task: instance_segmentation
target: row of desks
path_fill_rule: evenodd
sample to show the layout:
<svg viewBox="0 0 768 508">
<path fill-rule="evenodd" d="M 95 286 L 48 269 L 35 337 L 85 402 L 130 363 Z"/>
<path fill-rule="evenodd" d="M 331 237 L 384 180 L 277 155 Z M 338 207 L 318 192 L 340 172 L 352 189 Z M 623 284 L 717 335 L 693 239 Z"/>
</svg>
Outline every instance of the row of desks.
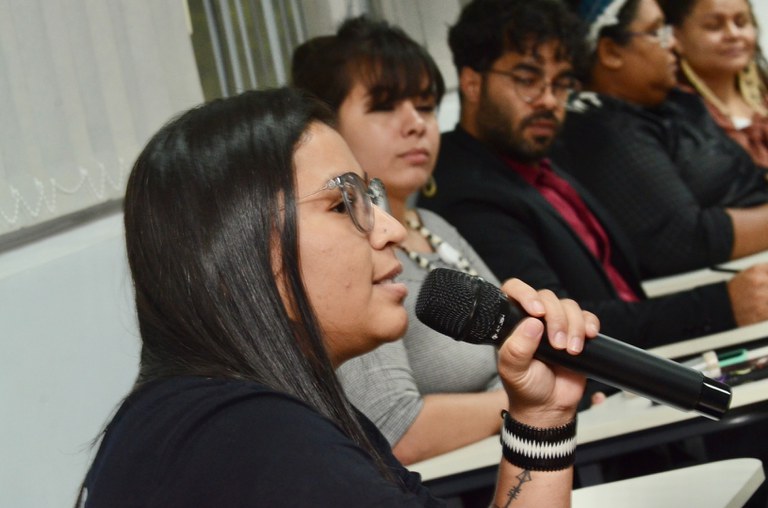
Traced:
<svg viewBox="0 0 768 508">
<path fill-rule="evenodd" d="M 725 418 L 718 422 L 705 419 L 696 414 L 654 404 L 644 398 L 622 393 L 610 397 L 605 403 L 580 413 L 577 434 L 577 470 L 587 474 L 581 484 L 590 485 L 590 466 L 610 457 L 651 446 L 717 431 L 727 426 L 747 425 L 762 420 L 768 420 L 768 379 L 734 387 L 731 408 Z M 501 452 L 498 436 L 494 436 L 446 454 L 408 466 L 411 470 L 419 472 L 430 487 L 437 495 L 449 497 L 464 491 L 493 484 Z M 768 321 L 725 332 L 655 348 L 651 351 L 666 358 L 681 358 L 713 350 L 721 350 L 737 346 L 745 346 L 768 337 Z M 646 289 L 652 296 L 685 289 L 706 283 L 726 280 L 734 274 L 709 270 L 701 270 L 687 274 L 645 282 Z M 588 501 L 593 495 L 604 496 L 617 487 L 613 484 L 576 490 L 574 496 L 574 506 L 610 506 Z M 768 251 L 727 264 L 728 269 L 740 270 L 759 262 L 768 262 Z M 741 494 L 748 491 L 750 495 L 763 480 L 763 472 L 757 461 L 759 473 L 741 475 L 746 486 Z M 632 479 L 647 489 L 647 482 L 665 482 L 674 476 L 665 477 L 666 473 L 643 479 Z M 722 503 L 710 495 L 706 498 L 715 504 L 694 504 L 698 507 L 705 506 L 722 507 L 731 505 Z M 635 501 L 643 501 L 636 506 L 662 506 L 641 496 L 634 496 Z M 679 491 L 685 491 L 679 477 L 674 477 Z M 695 472 L 704 476 L 708 468 Z M 680 503 L 663 506 L 693 505 Z M 615 482 L 626 486 L 634 483 Z M 710 476 L 717 469 L 709 468 Z M 707 484 L 697 481 L 698 486 Z"/>
</svg>

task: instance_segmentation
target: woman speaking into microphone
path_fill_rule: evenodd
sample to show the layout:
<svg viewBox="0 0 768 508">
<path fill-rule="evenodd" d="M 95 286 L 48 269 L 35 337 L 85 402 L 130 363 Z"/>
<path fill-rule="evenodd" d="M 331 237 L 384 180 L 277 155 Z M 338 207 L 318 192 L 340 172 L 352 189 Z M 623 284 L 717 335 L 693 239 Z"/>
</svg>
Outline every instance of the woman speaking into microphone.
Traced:
<svg viewBox="0 0 768 508">
<path fill-rule="evenodd" d="M 376 427 L 347 401 L 333 371 L 346 361 L 400 337 L 408 324 L 403 303 L 407 290 L 397 279 L 401 267 L 393 248 L 405 238 L 405 229 L 379 207 L 380 183 L 367 177 L 334 127 L 331 114 L 322 104 L 291 88 L 241 94 L 192 109 L 168 123 L 151 139 L 132 168 L 124 201 L 126 241 L 142 344 L 139 373 L 135 385 L 108 424 L 80 492 L 77 507 L 178 506 L 216 507 L 287 506 L 441 506 L 414 474 L 401 465 Z M 582 394 L 584 378 L 532 359 L 545 327 L 539 319 L 526 319 L 514 330 L 499 352 L 499 371 L 510 401 L 505 418 L 506 435 L 541 446 L 553 437 L 565 444 L 556 458 L 542 461 L 528 448 L 512 450 L 507 444 L 499 470 L 496 505 L 505 505 L 513 498 L 525 506 L 567 506 L 570 501 L 576 406 Z M 597 333 L 598 319 L 571 303 L 512 279 L 503 289 L 531 314 L 544 319 L 550 335 L 563 331 L 582 340 Z"/>
</svg>

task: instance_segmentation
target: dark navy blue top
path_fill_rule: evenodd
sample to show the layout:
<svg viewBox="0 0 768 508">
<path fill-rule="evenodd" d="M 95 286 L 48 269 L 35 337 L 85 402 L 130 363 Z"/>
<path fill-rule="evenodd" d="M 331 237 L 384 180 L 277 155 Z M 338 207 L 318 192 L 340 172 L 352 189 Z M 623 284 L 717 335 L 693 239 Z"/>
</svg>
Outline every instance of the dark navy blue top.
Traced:
<svg viewBox="0 0 768 508">
<path fill-rule="evenodd" d="M 360 421 L 375 446 L 380 449 L 402 487 L 384 479 L 368 454 L 347 437 L 338 426 L 299 400 L 253 382 L 192 377 L 177 377 L 146 384 L 127 398 L 110 424 L 84 483 L 80 506 L 87 508 L 152 507 L 287 507 L 316 506 L 340 507 L 445 506 L 442 502 L 432 497 L 420 481 L 420 476 L 405 469 L 391 453 L 389 445 L 371 422 L 360 415 Z"/>
</svg>

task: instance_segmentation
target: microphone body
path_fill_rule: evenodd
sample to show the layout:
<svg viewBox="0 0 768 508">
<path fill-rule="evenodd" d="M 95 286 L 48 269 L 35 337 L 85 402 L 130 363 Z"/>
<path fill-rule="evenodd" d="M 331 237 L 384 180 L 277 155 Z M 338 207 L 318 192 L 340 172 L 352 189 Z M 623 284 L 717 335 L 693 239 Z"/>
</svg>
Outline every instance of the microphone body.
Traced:
<svg viewBox="0 0 768 508">
<path fill-rule="evenodd" d="M 576 356 L 552 347 L 546 337 L 542 339 L 534 357 L 546 363 L 562 366 L 603 383 L 646 397 L 656 402 L 686 411 L 694 411 L 710 419 L 719 420 L 728 410 L 732 395 L 730 387 L 695 370 L 610 337 L 600 334 L 586 341 L 582 352 Z M 509 300 L 501 290 L 483 279 L 453 270 L 438 268 L 428 274 L 417 297 L 416 314 L 420 321 L 439 332 L 461 341 L 500 346 L 516 326 L 527 314 L 516 302 Z"/>
</svg>

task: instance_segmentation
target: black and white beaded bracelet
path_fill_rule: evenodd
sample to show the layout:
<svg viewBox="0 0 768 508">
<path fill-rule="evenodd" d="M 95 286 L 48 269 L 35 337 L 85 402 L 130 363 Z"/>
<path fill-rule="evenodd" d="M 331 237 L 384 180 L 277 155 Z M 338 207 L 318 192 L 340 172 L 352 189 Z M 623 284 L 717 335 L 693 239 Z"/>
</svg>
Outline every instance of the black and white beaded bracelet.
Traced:
<svg viewBox="0 0 768 508">
<path fill-rule="evenodd" d="M 504 458 L 513 465 L 532 471 L 554 471 L 566 469 L 574 464 L 576 444 L 576 419 L 560 427 L 548 428 L 539 428 L 530 426 L 514 420 L 507 411 L 502 411 L 503 423 L 500 436 Z"/>
</svg>

